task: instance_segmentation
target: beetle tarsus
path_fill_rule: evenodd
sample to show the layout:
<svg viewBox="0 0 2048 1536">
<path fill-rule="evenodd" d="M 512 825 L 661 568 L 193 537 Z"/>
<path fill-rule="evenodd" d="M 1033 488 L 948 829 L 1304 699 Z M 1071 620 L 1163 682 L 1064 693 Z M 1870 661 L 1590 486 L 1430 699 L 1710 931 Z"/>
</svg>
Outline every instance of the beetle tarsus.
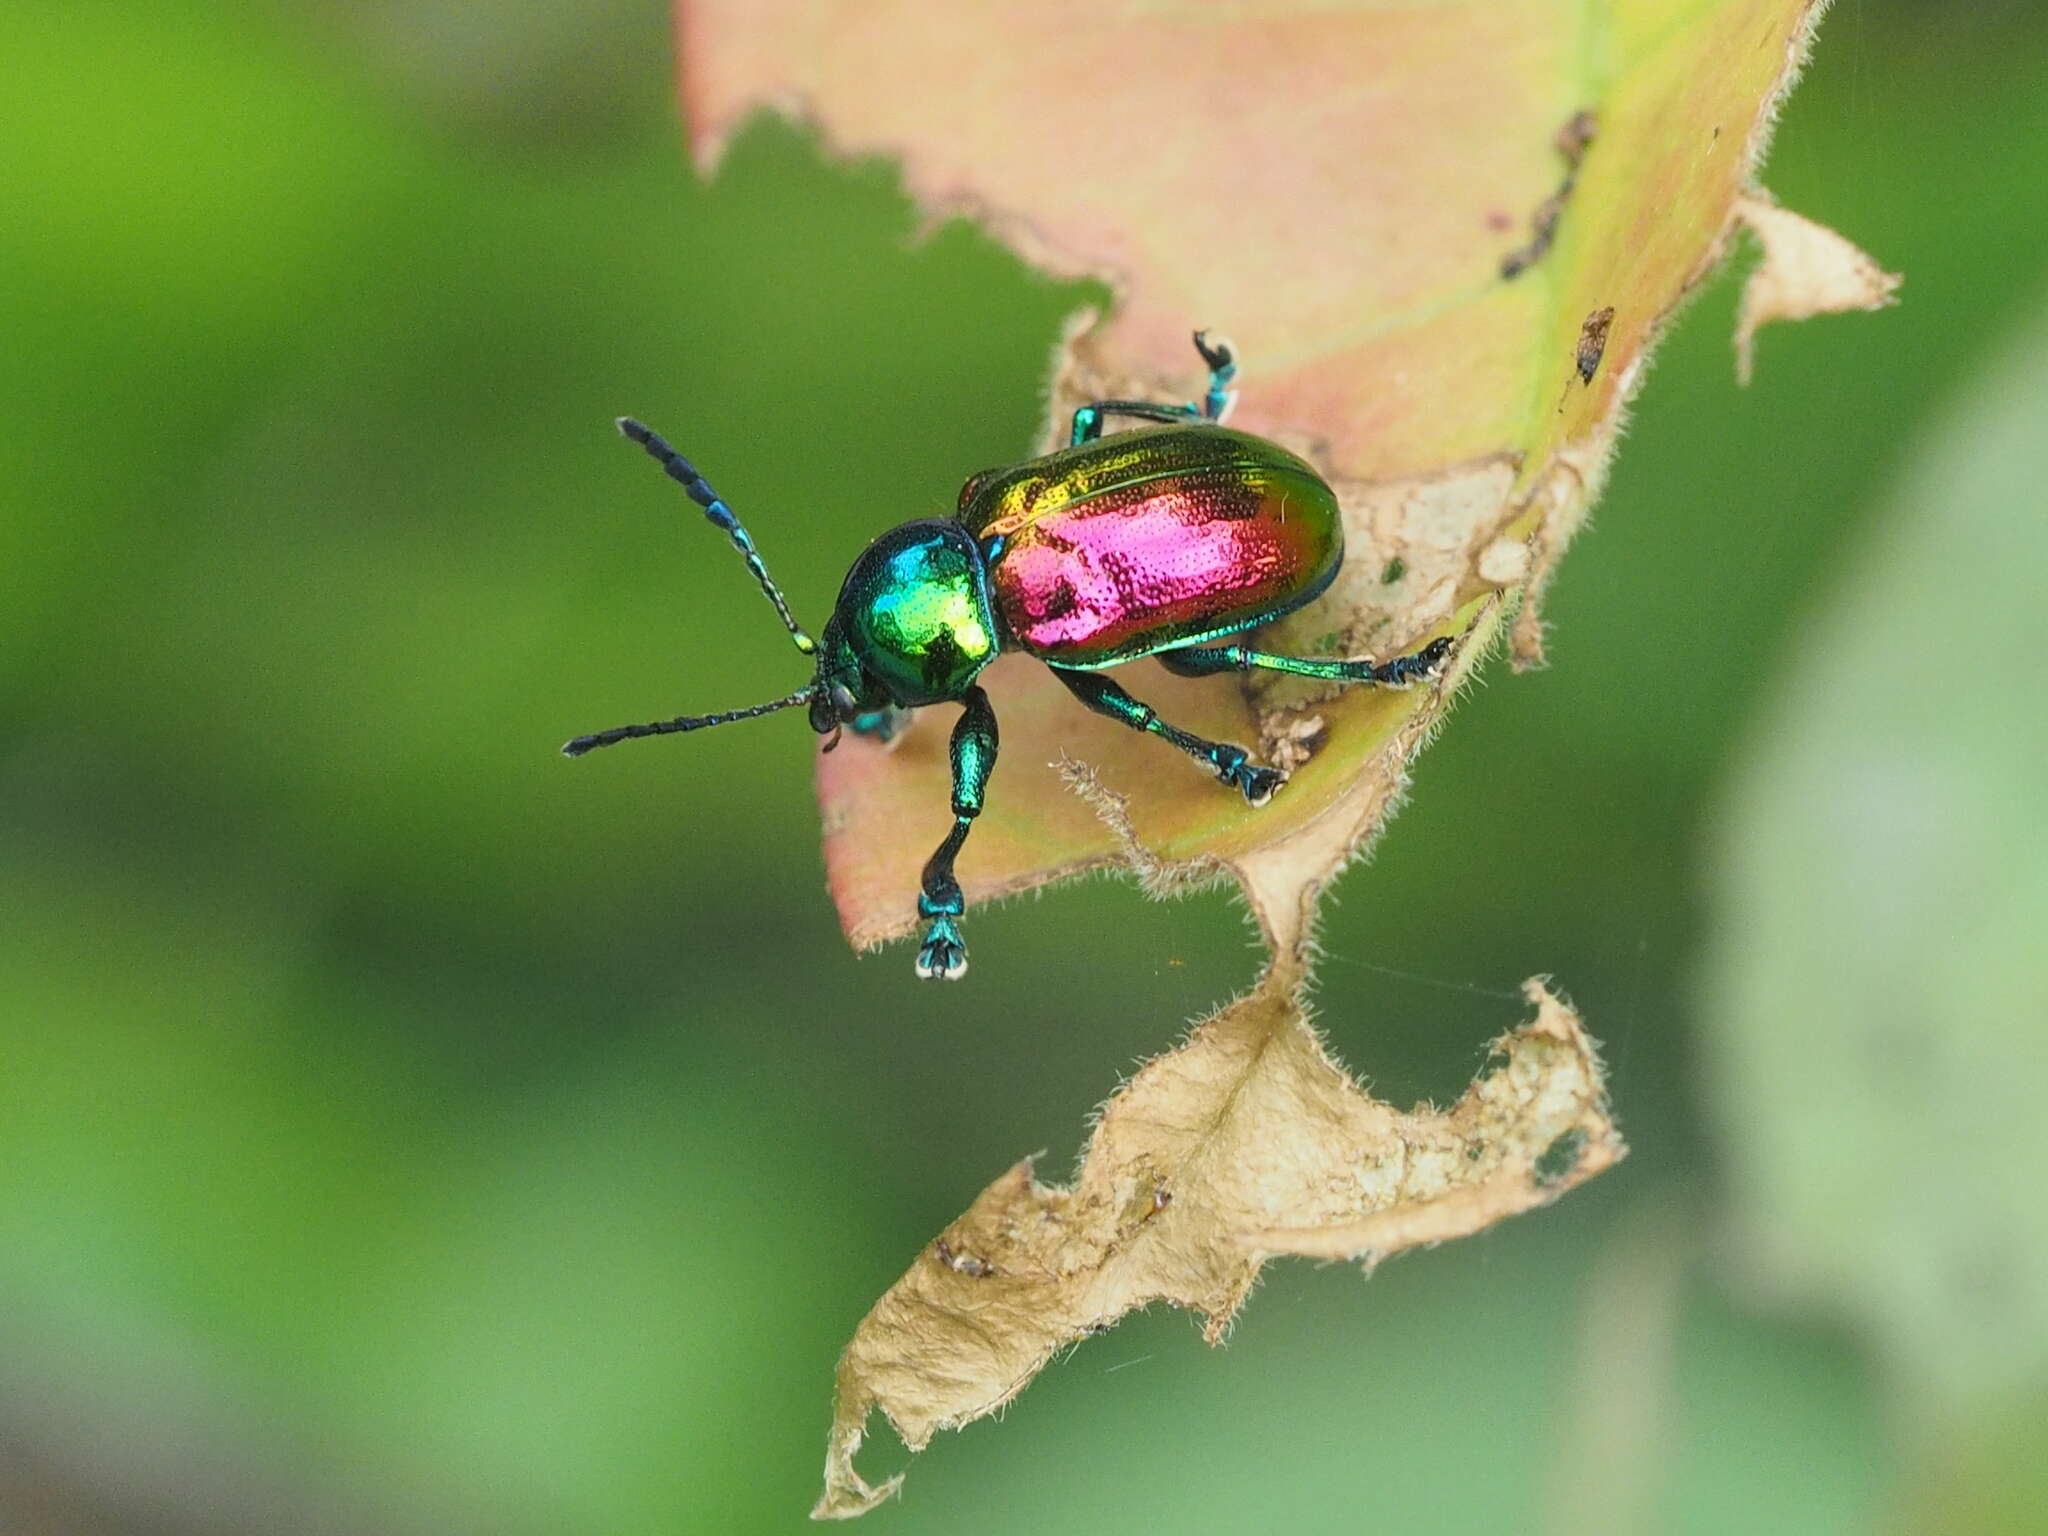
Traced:
<svg viewBox="0 0 2048 1536">
<path fill-rule="evenodd" d="M 1221 339 L 1211 340 L 1211 333 L 1206 330 L 1199 330 L 1193 333 L 1193 342 L 1202 359 L 1212 371 L 1221 372 L 1235 367 L 1235 354 L 1229 342 Z"/>
<path fill-rule="evenodd" d="M 1276 769 L 1266 766 L 1249 766 L 1240 773 L 1238 785 L 1249 805 L 1255 808 L 1265 806 L 1286 782 L 1286 776 Z"/>
<path fill-rule="evenodd" d="M 958 980 L 967 971 L 967 951 L 954 917 L 940 916 L 933 919 L 921 946 L 915 966 L 917 976 L 926 980 Z"/>
<path fill-rule="evenodd" d="M 1449 637 L 1440 637 L 1404 659 L 1412 663 L 1419 674 L 1432 674 L 1439 670 L 1448 657 L 1453 647 L 1453 640 Z"/>
<path fill-rule="evenodd" d="M 1286 780 L 1279 770 L 1254 763 L 1245 749 L 1229 744 L 1218 744 L 1212 748 L 1211 757 L 1216 767 L 1219 781 L 1226 785 L 1239 789 L 1249 804 L 1256 808 L 1267 804 Z"/>
<path fill-rule="evenodd" d="M 1234 384 L 1238 369 L 1234 349 L 1228 341 L 1221 338 L 1212 339 L 1207 330 L 1197 330 L 1193 337 L 1195 347 L 1210 371 L 1210 379 L 1202 401 L 1198 402 L 1199 413 L 1208 421 L 1221 422 L 1228 414 L 1235 399 Z"/>
<path fill-rule="evenodd" d="M 1394 658 L 1381 666 L 1381 686 L 1405 690 L 1414 683 L 1436 676 L 1452 648 L 1452 641 L 1445 637 L 1431 642 L 1415 652 Z"/>
</svg>

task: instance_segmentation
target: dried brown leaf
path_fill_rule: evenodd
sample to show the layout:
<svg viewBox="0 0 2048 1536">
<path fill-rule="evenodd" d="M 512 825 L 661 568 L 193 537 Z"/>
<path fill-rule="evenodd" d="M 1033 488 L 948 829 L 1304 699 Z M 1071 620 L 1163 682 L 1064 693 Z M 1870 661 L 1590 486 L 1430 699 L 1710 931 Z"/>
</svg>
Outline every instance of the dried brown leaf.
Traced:
<svg viewBox="0 0 2048 1536">
<path fill-rule="evenodd" d="M 1536 1017 L 1496 1040 L 1488 1066 L 1451 1108 L 1398 1111 L 1371 1098 L 1330 1058 L 1301 1010 L 1297 969 L 1276 964 L 1256 990 L 1197 1027 L 1181 1047 L 1146 1064 L 1105 1107 L 1071 1186 L 1041 1184 L 1027 1159 L 993 1182 L 886 1293 L 859 1326 L 840 1362 L 820 1518 L 860 1515 L 897 1490 L 901 1477 L 871 1486 L 853 1465 L 871 1413 L 880 1408 L 909 1448 L 999 1409 L 1062 1349 L 1159 1300 L 1204 1314 L 1204 1338 L 1218 1343 L 1268 1258 L 1285 1253 L 1358 1260 L 1368 1267 L 1409 1248 L 1465 1235 L 1549 1201 L 1615 1163 L 1626 1151 L 1607 1110 L 1597 1051 L 1573 1013 L 1535 980 L 1525 987 Z"/>
<path fill-rule="evenodd" d="M 1738 380 L 1745 385 L 1753 378 L 1754 335 L 1763 325 L 1782 320 L 1799 320 L 1822 314 L 1883 309 L 1892 304 L 1903 277 L 1883 270 L 1870 256 L 1835 232 L 1778 205 L 1760 188 L 1736 202 L 1736 217 L 1759 239 L 1764 257 L 1748 278 L 1743 290 L 1734 339 Z"/>
</svg>

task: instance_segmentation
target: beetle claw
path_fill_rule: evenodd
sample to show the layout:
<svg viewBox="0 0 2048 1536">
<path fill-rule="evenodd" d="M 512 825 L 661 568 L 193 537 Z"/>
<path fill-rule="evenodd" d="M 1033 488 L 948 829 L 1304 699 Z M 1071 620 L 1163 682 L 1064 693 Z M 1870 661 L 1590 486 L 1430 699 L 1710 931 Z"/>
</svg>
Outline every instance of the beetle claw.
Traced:
<svg viewBox="0 0 2048 1536">
<path fill-rule="evenodd" d="M 1439 637 L 1415 653 L 1415 661 L 1424 672 L 1432 673 L 1438 670 L 1448 657 L 1453 647 L 1453 640 L 1449 637 Z"/>
<path fill-rule="evenodd" d="M 1286 782 L 1286 776 L 1272 767 L 1248 766 L 1240 770 L 1237 782 L 1249 805 L 1255 808 L 1265 806 Z"/>
<path fill-rule="evenodd" d="M 1207 365 L 1214 371 L 1231 367 L 1235 360 L 1233 347 L 1226 339 L 1215 338 L 1206 330 L 1199 330 L 1194 333 L 1194 346 Z"/>
<path fill-rule="evenodd" d="M 966 952 L 963 945 L 941 940 L 930 940 L 922 946 L 915 965 L 916 973 L 920 979 L 956 980 L 965 975 L 967 968 Z"/>
<path fill-rule="evenodd" d="M 956 923 L 949 916 L 941 916 L 934 919 L 922 944 L 915 963 L 916 974 L 923 980 L 958 980 L 967 971 L 967 950 Z"/>
<path fill-rule="evenodd" d="M 1264 806 L 1286 782 L 1286 777 L 1279 769 L 1253 764 L 1244 748 L 1220 743 L 1215 749 L 1214 761 L 1217 768 L 1217 776 L 1222 783 L 1238 788 L 1252 807 Z"/>
</svg>

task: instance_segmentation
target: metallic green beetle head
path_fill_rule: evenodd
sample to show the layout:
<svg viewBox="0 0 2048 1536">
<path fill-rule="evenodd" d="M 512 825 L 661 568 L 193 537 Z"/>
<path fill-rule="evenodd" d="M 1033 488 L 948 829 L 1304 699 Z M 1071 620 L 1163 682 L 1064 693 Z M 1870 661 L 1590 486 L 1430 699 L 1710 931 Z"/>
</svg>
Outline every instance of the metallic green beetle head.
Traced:
<svg viewBox="0 0 2048 1536">
<path fill-rule="evenodd" d="M 1000 644 L 985 556 L 973 538 L 956 522 L 935 519 L 907 523 L 882 535 L 861 554 L 848 573 L 821 645 L 816 683 L 822 699 L 836 704 L 835 724 L 880 707 L 908 708 L 960 698 L 997 653 Z"/>
</svg>

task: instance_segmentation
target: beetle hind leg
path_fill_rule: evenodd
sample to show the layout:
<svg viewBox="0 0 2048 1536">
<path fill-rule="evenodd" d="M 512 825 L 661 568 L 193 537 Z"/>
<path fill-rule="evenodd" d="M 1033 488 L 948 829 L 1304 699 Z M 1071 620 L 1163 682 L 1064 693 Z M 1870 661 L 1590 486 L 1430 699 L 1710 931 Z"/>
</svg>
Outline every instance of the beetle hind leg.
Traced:
<svg viewBox="0 0 2048 1536">
<path fill-rule="evenodd" d="M 997 721 L 984 689 L 974 685 L 962 698 L 963 712 L 954 729 L 950 746 L 954 825 L 924 868 L 917 911 L 928 924 L 915 965 L 919 978 L 954 980 L 965 974 L 968 954 L 958 923 L 965 911 L 964 897 L 953 870 L 954 861 L 983 806 L 986 787 L 998 753 Z"/>
<path fill-rule="evenodd" d="M 1182 730 L 1162 720 L 1153 709 L 1099 673 L 1050 668 L 1059 679 L 1087 708 L 1134 729 L 1156 735 L 1213 770 L 1220 782 L 1239 789 L 1251 806 L 1263 806 L 1285 784 L 1285 776 L 1279 770 L 1252 762 L 1247 750 L 1229 743 L 1214 742 Z"/>
<path fill-rule="evenodd" d="M 1235 645 L 1190 646 L 1161 653 L 1158 660 L 1171 671 L 1188 677 L 1260 669 L 1341 682 L 1369 683 L 1385 687 L 1401 687 L 1437 672 L 1449 655 L 1453 641 L 1446 637 L 1434 640 L 1415 651 L 1380 663 L 1368 658 L 1346 659 L 1297 658 L 1266 653 Z"/>
</svg>

